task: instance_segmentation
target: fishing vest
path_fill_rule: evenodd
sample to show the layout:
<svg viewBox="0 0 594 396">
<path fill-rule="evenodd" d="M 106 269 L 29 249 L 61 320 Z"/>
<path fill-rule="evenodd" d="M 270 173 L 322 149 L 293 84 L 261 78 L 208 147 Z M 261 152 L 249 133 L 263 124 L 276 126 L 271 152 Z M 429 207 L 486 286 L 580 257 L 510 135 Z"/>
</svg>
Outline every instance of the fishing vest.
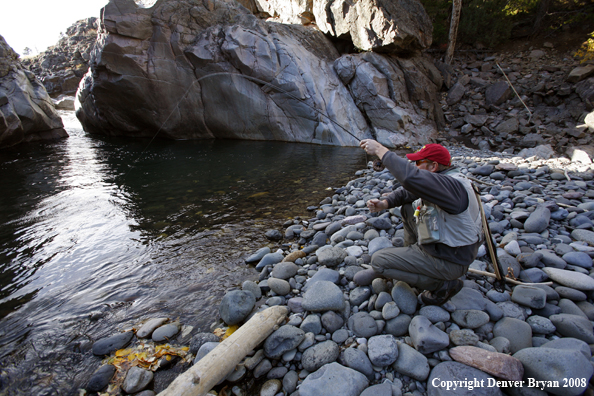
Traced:
<svg viewBox="0 0 594 396">
<path fill-rule="evenodd" d="M 471 245 L 479 241 L 482 235 L 482 222 L 479 204 L 471 183 L 466 177 L 457 171 L 448 171 L 447 175 L 454 178 L 462 183 L 466 190 L 469 204 L 467 209 L 461 213 L 454 215 L 446 212 L 436 205 L 420 198 L 413 202 L 413 209 L 415 209 L 415 215 L 417 226 L 418 244 L 441 243 L 451 247 L 457 247 Z"/>
</svg>

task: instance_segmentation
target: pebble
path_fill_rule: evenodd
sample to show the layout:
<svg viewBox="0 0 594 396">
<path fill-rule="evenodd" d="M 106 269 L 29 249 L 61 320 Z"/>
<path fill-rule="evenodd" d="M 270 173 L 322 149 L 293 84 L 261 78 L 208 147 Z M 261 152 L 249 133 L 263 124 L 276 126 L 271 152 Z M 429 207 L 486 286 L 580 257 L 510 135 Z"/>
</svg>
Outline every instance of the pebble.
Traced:
<svg viewBox="0 0 594 396">
<path fill-rule="evenodd" d="M 547 274 L 550 279 L 563 285 L 572 288 L 583 291 L 590 291 L 594 290 L 594 279 L 586 275 L 573 271 L 564 270 L 555 268 L 543 268 L 542 270 Z"/>
<path fill-rule="evenodd" d="M 99 392 L 106 388 L 116 371 L 116 367 L 110 364 L 106 364 L 101 366 L 94 372 L 89 381 L 85 389 L 91 392 Z"/>
<path fill-rule="evenodd" d="M 151 383 L 153 379 L 153 372 L 148 370 L 143 369 L 137 366 L 134 366 L 129 369 L 127 373 L 124 381 L 122 385 L 122 389 L 127 393 L 136 393 L 141 391 L 147 387 Z"/>
<path fill-rule="evenodd" d="M 151 337 L 152 334 L 155 329 L 167 322 L 168 318 L 156 318 L 148 321 L 144 324 L 142 326 L 136 333 L 137 338 L 147 338 Z"/>
<path fill-rule="evenodd" d="M 128 345 L 131 341 L 134 335 L 134 332 L 123 332 L 125 333 L 120 333 L 113 336 L 101 339 L 95 342 L 92 347 L 93 354 L 98 356 L 102 356 L 109 355 L 114 352 Z"/>
<path fill-rule="evenodd" d="M 368 355 L 371 362 L 374 366 L 383 367 L 394 363 L 398 357 L 398 345 L 395 338 L 391 335 L 379 335 L 369 338 L 368 343 Z"/>
<path fill-rule="evenodd" d="M 166 342 L 170 341 L 173 337 L 179 333 L 180 329 L 180 324 L 176 322 L 177 323 L 168 324 L 160 327 L 155 330 L 152 334 L 152 340 L 155 342 Z"/>
<path fill-rule="evenodd" d="M 299 396 L 317 396 L 321 395 L 330 396 L 360 396 L 363 390 L 368 387 L 369 382 L 366 376 L 357 371 L 334 362 L 322 367 L 307 377 L 299 387 Z"/>
<path fill-rule="evenodd" d="M 424 354 L 427 354 L 441 350 L 449 345 L 449 338 L 447 334 L 440 330 L 426 318 L 422 316 L 415 316 L 411 321 L 409 327 L 409 331 L 412 342 L 415 348 L 420 352 Z"/>
</svg>

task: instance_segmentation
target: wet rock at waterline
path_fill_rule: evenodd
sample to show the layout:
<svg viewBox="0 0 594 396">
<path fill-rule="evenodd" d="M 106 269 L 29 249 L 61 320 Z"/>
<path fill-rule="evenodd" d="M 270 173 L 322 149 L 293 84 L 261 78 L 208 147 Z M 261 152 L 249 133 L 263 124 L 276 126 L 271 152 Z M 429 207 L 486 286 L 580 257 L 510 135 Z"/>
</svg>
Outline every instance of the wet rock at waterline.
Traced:
<svg viewBox="0 0 594 396">
<path fill-rule="evenodd" d="M 93 354 L 99 356 L 103 356 L 111 354 L 117 350 L 122 348 L 129 344 L 133 337 L 134 333 L 130 331 L 122 333 L 101 339 L 95 342 L 92 347 Z"/>
<path fill-rule="evenodd" d="M 375 136 L 387 145 L 423 143 L 437 134 L 437 125 L 444 125 L 437 95 L 443 81 L 432 61 L 414 51 L 430 46 L 431 24 L 420 3 L 413 1 L 373 3 L 377 12 L 370 13 L 362 1 L 352 8 L 342 25 L 349 26 L 346 32 L 336 32 L 341 38 L 347 31 L 358 32 L 353 38 L 362 48 L 382 47 L 411 55 L 405 59 L 395 55 L 374 53 L 341 55 L 323 32 L 310 26 L 288 25 L 261 20 L 232 0 L 214 0 L 206 6 L 188 0 L 162 1 L 148 9 L 128 0 L 113 0 L 104 7 L 96 46 L 91 54 L 90 69 L 82 81 L 77 96 L 77 115 L 86 131 L 147 138 L 159 131 L 160 137 L 177 139 L 228 138 L 289 141 L 348 146 L 358 146 L 358 140 Z M 313 19 L 326 18 L 326 8 L 319 8 L 319 13 L 308 11 Z M 338 9 L 330 12 L 337 15 L 343 13 Z M 393 28 L 394 21 L 398 21 L 398 29 Z M 147 70 L 146 62 L 155 66 Z M 137 103 L 132 110 L 128 103 Z M 362 31 L 361 25 L 371 29 Z"/>
<path fill-rule="evenodd" d="M 18 60 L 18 56 L 0 35 L 0 148 L 13 146 L 20 143 L 61 138 L 69 136 L 65 130 L 61 119 L 55 109 L 54 105 L 45 88 L 32 72 L 24 69 Z"/>
</svg>

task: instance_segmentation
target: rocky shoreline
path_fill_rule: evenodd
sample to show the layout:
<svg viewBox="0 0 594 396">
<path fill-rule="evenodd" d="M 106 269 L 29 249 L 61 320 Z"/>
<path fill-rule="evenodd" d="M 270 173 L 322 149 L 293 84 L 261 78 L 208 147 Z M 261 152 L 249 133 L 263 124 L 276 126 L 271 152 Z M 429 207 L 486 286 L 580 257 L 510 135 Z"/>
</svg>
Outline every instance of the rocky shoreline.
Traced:
<svg viewBox="0 0 594 396">
<path fill-rule="evenodd" d="M 363 287 L 352 281 L 356 273 L 366 268 L 373 253 L 383 247 L 403 245 L 402 225 L 396 209 L 371 216 L 364 201 L 395 189 L 399 183 L 386 171 L 360 170 L 354 179 L 315 206 L 307 207 L 313 218 L 288 220 L 284 225 L 284 233 L 274 229 L 266 233 L 272 244 L 258 249 L 246 261 L 260 271 L 259 282 L 248 281 L 228 292 L 220 303 L 221 322 L 208 333 L 193 334 L 179 323 L 156 317 L 129 331 L 94 342 L 93 353 L 105 359 L 86 387 L 89 392 L 130 393 L 148 396 L 164 389 L 152 384 L 154 369 L 169 368 L 179 374 L 218 345 L 219 341 L 260 310 L 277 305 L 287 306 L 290 312 L 286 323 L 240 363 L 212 393 L 222 395 L 365 395 L 435 395 L 450 394 L 513 395 L 580 394 L 593 391 L 590 382 L 594 370 L 592 359 L 594 308 L 592 301 L 594 286 L 592 259 L 594 255 L 594 179 L 593 166 L 564 158 L 522 157 L 452 146 L 450 150 L 455 164 L 477 181 L 503 268 L 525 283 L 551 282 L 551 285 L 507 285 L 504 294 L 493 289 L 493 279 L 467 273 L 462 291 L 442 307 L 423 306 L 416 290 L 405 283 L 380 278 Z M 493 272 L 483 246 L 471 268 Z"/>
</svg>

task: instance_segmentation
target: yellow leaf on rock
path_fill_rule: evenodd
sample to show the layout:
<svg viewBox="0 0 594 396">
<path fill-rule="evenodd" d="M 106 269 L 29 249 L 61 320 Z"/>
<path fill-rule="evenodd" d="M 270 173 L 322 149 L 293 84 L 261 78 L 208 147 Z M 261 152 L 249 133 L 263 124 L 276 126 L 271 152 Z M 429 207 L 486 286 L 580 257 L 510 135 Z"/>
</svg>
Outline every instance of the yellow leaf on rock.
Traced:
<svg viewBox="0 0 594 396">
<path fill-rule="evenodd" d="M 240 326 L 234 325 L 230 326 L 229 326 L 226 331 L 222 337 L 222 341 L 223 340 L 227 338 L 235 332 L 239 327 Z"/>
<path fill-rule="evenodd" d="M 130 349 L 120 349 L 115 352 L 115 356 L 117 357 L 121 357 L 126 356 L 130 354 L 132 350 Z"/>
</svg>

